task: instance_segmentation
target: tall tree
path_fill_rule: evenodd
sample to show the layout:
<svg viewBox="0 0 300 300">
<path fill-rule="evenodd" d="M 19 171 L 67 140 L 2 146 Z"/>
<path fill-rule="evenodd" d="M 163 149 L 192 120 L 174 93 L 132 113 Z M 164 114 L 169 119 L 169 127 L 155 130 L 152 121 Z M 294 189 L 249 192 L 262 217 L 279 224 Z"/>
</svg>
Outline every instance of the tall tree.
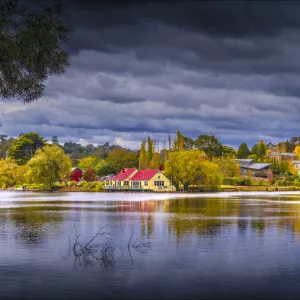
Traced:
<svg viewBox="0 0 300 300">
<path fill-rule="evenodd" d="M 112 167 L 117 172 L 121 171 L 124 168 L 137 168 L 138 166 L 138 160 L 137 153 L 123 149 L 113 149 L 108 155 L 107 161 L 108 165 Z"/>
<path fill-rule="evenodd" d="M 56 5 L 45 8 L 39 11 L 30 11 L 18 5 L 16 1 L 10 0 L 4 0 L 0 2 L 0 67 L 0 97 L 5 98 L 16 98 L 21 100 L 25 103 L 31 102 L 41 97 L 44 92 L 44 83 L 48 76 L 56 74 L 60 74 L 64 72 L 69 63 L 69 56 L 63 47 L 69 36 L 70 30 L 63 20 L 65 14 L 65 10 L 62 5 Z"/>
<path fill-rule="evenodd" d="M 195 142 L 195 147 L 202 151 L 204 151 L 210 160 L 211 160 L 215 157 L 221 156 L 222 154 L 222 145 L 217 139 L 215 136 L 204 135 L 200 135 Z"/>
<path fill-rule="evenodd" d="M 39 183 L 51 188 L 59 181 L 66 178 L 70 175 L 71 165 L 72 167 L 71 161 L 69 156 L 65 154 L 63 150 L 59 146 L 55 145 L 45 145 L 42 149 L 38 149 L 34 157 L 32 157 L 28 163 L 29 169 L 27 176 L 31 183 L 32 182 Z"/>
<path fill-rule="evenodd" d="M 154 146 L 153 141 L 150 136 L 148 136 L 147 143 L 147 159 L 149 163 L 152 159 L 154 151 Z"/>
<path fill-rule="evenodd" d="M 237 156 L 237 151 L 233 148 L 229 146 L 223 145 L 222 148 L 222 157 L 227 157 L 236 158 Z"/>
<path fill-rule="evenodd" d="M 147 157 L 146 146 L 146 142 L 147 141 L 143 140 L 141 146 L 139 154 L 139 166 L 141 170 L 147 169 Z"/>
<path fill-rule="evenodd" d="M 184 138 L 178 129 L 177 134 L 177 140 L 178 146 L 177 144 L 178 149 L 176 150 L 181 151 L 185 150 L 184 139 Z"/>
<path fill-rule="evenodd" d="M 267 148 L 266 145 L 263 140 L 260 140 L 258 144 L 257 149 L 256 156 L 257 154 L 258 159 L 262 161 L 265 157 L 267 152 Z"/>
<path fill-rule="evenodd" d="M 91 182 L 96 181 L 96 170 L 92 167 L 88 167 L 86 171 L 83 174 L 83 179 L 88 182 Z"/>
<path fill-rule="evenodd" d="M 18 164 L 20 165 L 24 164 L 32 158 L 36 151 L 36 150 L 41 148 L 45 145 L 45 141 L 39 134 L 34 132 L 29 132 L 31 133 L 24 134 L 15 139 L 12 144 L 8 151 L 8 156 L 11 158 L 15 159 Z"/>
<path fill-rule="evenodd" d="M 59 145 L 58 136 L 53 136 L 52 139 L 52 144 Z"/>
<path fill-rule="evenodd" d="M 242 143 L 239 147 L 237 153 L 237 158 L 242 159 L 246 159 L 251 154 L 247 144 L 246 143 Z"/>
</svg>

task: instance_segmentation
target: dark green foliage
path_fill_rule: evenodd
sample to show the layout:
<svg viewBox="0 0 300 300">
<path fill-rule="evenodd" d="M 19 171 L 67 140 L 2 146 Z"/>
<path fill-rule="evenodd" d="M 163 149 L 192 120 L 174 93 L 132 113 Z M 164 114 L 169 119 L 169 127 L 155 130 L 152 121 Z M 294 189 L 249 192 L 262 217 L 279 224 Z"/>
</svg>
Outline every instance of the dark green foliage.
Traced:
<svg viewBox="0 0 300 300">
<path fill-rule="evenodd" d="M 212 157 L 217 157 L 222 155 L 222 144 L 214 137 L 216 136 L 201 135 L 196 139 L 195 143 L 195 147 L 202 151 L 204 151 L 209 158 L 212 159 L 214 158 Z"/>
<path fill-rule="evenodd" d="M 242 143 L 239 147 L 237 153 L 237 157 L 240 159 L 245 159 L 251 154 L 247 144 L 246 143 Z"/>
<path fill-rule="evenodd" d="M 69 56 L 63 48 L 63 44 L 67 41 L 70 31 L 63 21 L 65 13 L 62 5 L 56 5 L 45 8 L 39 11 L 29 11 L 22 7 L 18 6 L 16 1 L 10 0 L 0 1 L 0 97 L 5 98 L 16 98 L 21 100 L 25 103 L 31 102 L 41 97 L 44 92 L 44 81 L 51 75 L 63 73 L 68 65 Z"/>
<path fill-rule="evenodd" d="M 36 150 L 41 148 L 45 145 L 45 141 L 39 134 L 34 132 L 29 132 L 31 133 L 24 134 L 20 136 L 12 142 L 12 144 L 8 151 L 8 156 L 11 158 L 15 159 L 18 164 L 21 165 L 26 163 L 32 158 L 36 151 Z"/>
</svg>

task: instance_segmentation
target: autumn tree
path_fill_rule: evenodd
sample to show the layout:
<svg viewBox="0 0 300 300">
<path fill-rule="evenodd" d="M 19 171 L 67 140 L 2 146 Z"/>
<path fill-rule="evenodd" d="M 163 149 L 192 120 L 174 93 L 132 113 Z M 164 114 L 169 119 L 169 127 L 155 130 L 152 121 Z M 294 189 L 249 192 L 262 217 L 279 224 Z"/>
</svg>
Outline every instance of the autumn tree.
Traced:
<svg viewBox="0 0 300 300">
<path fill-rule="evenodd" d="M 42 184 L 50 188 L 54 186 L 56 182 L 60 181 L 64 178 L 68 177 L 72 166 L 71 161 L 69 156 L 65 154 L 63 150 L 59 146 L 55 145 L 45 145 L 42 149 L 38 149 L 35 154 L 28 163 L 29 170 L 27 175 L 30 182 Z"/>
<path fill-rule="evenodd" d="M 17 184 L 23 184 L 27 181 L 25 175 L 27 171 L 27 166 L 25 165 L 19 166 L 14 159 L 8 158 L 4 159 L 0 159 L 0 186 L 1 188 L 5 188 L 16 185 Z"/>
<path fill-rule="evenodd" d="M 237 153 L 237 158 L 240 159 L 247 159 L 250 154 L 250 151 L 247 144 L 246 143 L 242 143 L 239 147 Z"/>
<path fill-rule="evenodd" d="M 0 2 L 0 67 L 0 97 L 8 99 L 19 99 L 25 103 L 31 102 L 39 98 L 43 95 L 45 86 L 44 83 L 49 76 L 60 74 L 64 72 L 69 63 L 69 55 L 65 50 L 64 45 L 68 38 L 70 30 L 63 20 L 65 14 L 65 10 L 62 5 L 56 5 L 47 7 L 38 11 L 30 11 L 23 7 L 19 6 L 17 2 L 12 0 L 4 0 Z"/>
<path fill-rule="evenodd" d="M 91 182 L 96 181 L 96 170 L 92 167 L 88 167 L 84 173 L 83 174 L 83 179 L 88 182 Z"/>
<path fill-rule="evenodd" d="M 240 175 L 240 168 L 239 164 L 229 157 L 218 157 L 213 160 L 214 163 L 217 164 L 223 177 L 235 177 Z"/>
<path fill-rule="evenodd" d="M 297 145 L 294 150 L 293 152 L 297 155 L 300 160 L 300 145 Z"/>
<path fill-rule="evenodd" d="M 78 164 L 78 168 L 85 171 L 86 170 L 90 167 L 91 167 L 95 168 L 100 161 L 102 159 L 95 158 L 97 157 L 90 156 L 86 156 L 79 160 Z"/>
<path fill-rule="evenodd" d="M 257 146 L 257 149 L 256 154 L 259 160 L 262 161 L 264 160 L 262 159 L 264 159 L 266 155 L 267 149 L 266 145 L 263 140 L 260 140 Z"/>
<path fill-rule="evenodd" d="M 223 145 L 222 148 L 222 157 L 226 157 L 235 158 L 237 157 L 237 151 L 233 148 L 229 146 Z"/>
<path fill-rule="evenodd" d="M 15 139 L 12 144 L 8 151 L 8 156 L 11 158 L 15 159 L 18 164 L 20 165 L 24 164 L 30 160 L 33 156 L 35 154 L 36 150 L 41 148 L 45 145 L 46 141 L 37 133 L 33 132 L 29 132 L 31 133 L 24 134 Z"/>
<path fill-rule="evenodd" d="M 196 149 L 188 151 L 177 151 L 170 153 L 169 157 L 165 164 L 165 174 L 170 178 L 177 188 L 178 188 L 181 183 L 186 191 L 190 184 L 191 185 L 201 188 L 214 189 L 218 188 L 221 183 L 221 176 L 220 171 L 218 166 L 212 162 L 209 161 L 204 158 L 204 152 L 203 152 Z"/>
</svg>

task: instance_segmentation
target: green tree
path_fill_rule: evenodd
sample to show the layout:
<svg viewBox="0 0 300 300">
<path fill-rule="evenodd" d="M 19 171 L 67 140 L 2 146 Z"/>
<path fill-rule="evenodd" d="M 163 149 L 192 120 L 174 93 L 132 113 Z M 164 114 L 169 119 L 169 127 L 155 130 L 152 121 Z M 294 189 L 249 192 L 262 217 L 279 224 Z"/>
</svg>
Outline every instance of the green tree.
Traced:
<svg viewBox="0 0 300 300">
<path fill-rule="evenodd" d="M 88 167 L 84 173 L 83 174 L 83 179 L 88 182 L 91 182 L 96 181 L 96 170 L 92 167 Z"/>
<path fill-rule="evenodd" d="M 57 136 L 53 136 L 52 139 L 52 144 L 59 145 L 58 137 Z"/>
<path fill-rule="evenodd" d="M 185 150 L 184 139 L 184 138 L 178 129 L 177 134 L 177 149 L 175 150 L 181 151 Z"/>
<path fill-rule="evenodd" d="M 184 145 L 184 149 L 186 150 L 190 150 L 194 149 L 194 147 L 195 143 L 193 139 L 189 137 L 183 136 Z"/>
<path fill-rule="evenodd" d="M 96 174 L 99 176 L 105 176 L 107 175 L 116 173 L 116 171 L 112 166 L 108 165 L 108 164 L 106 160 L 101 160 L 97 165 L 95 168 L 96 170 Z"/>
<path fill-rule="evenodd" d="M 18 164 L 21 165 L 26 163 L 32 158 L 36 151 L 36 150 L 41 148 L 45 145 L 45 141 L 39 134 L 34 132 L 29 132 L 31 133 L 24 134 L 15 139 L 12 144 L 8 151 L 8 156 L 11 158 L 15 159 Z"/>
<path fill-rule="evenodd" d="M 141 170 L 147 169 L 147 157 L 146 146 L 146 142 L 144 139 L 142 142 L 140 151 L 139 156 L 139 166 Z"/>
<path fill-rule="evenodd" d="M 239 147 L 237 153 L 237 158 L 240 159 L 247 159 L 250 154 L 251 154 L 247 144 L 246 143 L 242 143 Z"/>
<path fill-rule="evenodd" d="M 78 164 L 78 168 L 79 168 L 85 171 L 86 170 L 90 167 L 91 167 L 95 168 L 100 161 L 101 160 L 97 158 L 92 156 L 86 156 L 79 160 Z"/>
<path fill-rule="evenodd" d="M 148 136 L 147 143 L 147 160 L 149 163 L 152 159 L 154 150 L 154 146 L 153 141 L 150 136 Z"/>
<path fill-rule="evenodd" d="M 219 168 L 215 163 L 209 161 L 204 158 L 204 152 L 203 152 L 196 149 L 188 151 L 171 152 L 168 159 L 165 164 L 165 173 L 172 181 L 177 188 L 178 188 L 181 183 L 186 191 L 188 187 L 190 185 L 196 186 L 200 188 L 215 189 L 219 187 L 221 183 L 221 176 Z"/>
<path fill-rule="evenodd" d="M 30 182 L 42 184 L 50 188 L 54 186 L 56 182 L 60 181 L 68 177 L 72 166 L 71 161 L 69 156 L 65 154 L 63 150 L 59 146 L 55 145 L 45 145 L 42 149 L 38 149 L 35 154 L 28 163 L 29 169 L 27 175 Z"/>
<path fill-rule="evenodd" d="M 213 160 L 214 163 L 217 164 L 223 177 L 235 177 L 240 175 L 239 173 L 240 167 L 239 169 L 239 164 L 236 163 L 232 158 L 228 157 L 218 157 Z"/>
<path fill-rule="evenodd" d="M 257 155 L 258 144 L 254 144 L 251 149 L 251 154 L 253 154 Z"/>
<path fill-rule="evenodd" d="M 266 145 L 263 140 L 260 140 L 258 146 L 257 145 L 257 150 L 256 154 L 259 160 L 262 161 L 263 161 L 265 157 L 267 152 L 267 148 Z"/>
<path fill-rule="evenodd" d="M 108 165 L 112 167 L 117 172 L 121 171 L 123 168 L 127 168 L 132 167 L 137 168 L 138 166 L 138 158 L 137 153 L 123 149 L 113 149 L 108 155 L 107 161 Z"/>
<path fill-rule="evenodd" d="M 221 156 L 222 154 L 222 144 L 217 140 L 215 136 L 201 135 L 200 135 L 195 142 L 195 147 L 202 151 L 204 151 L 208 158 L 211 160 L 215 157 Z"/>
<path fill-rule="evenodd" d="M 44 91 L 44 83 L 48 76 L 60 74 L 64 72 L 69 60 L 69 56 L 63 46 L 69 37 L 70 30 L 63 20 L 65 13 L 63 6 L 57 5 L 45 8 L 39 11 L 29 11 L 24 8 L 17 5 L 17 2 L 9 0 L 0 1 L 0 16 L 1 20 L 0 25 L 0 97 L 5 98 L 16 98 L 21 100 L 25 103 L 31 102 L 41 97 Z"/>
<path fill-rule="evenodd" d="M 8 150 L 11 146 L 14 140 L 14 138 L 8 138 L 7 135 L 1 135 L 0 138 L 0 159 L 2 158 L 6 158 L 8 154 Z"/>
<path fill-rule="evenodd" d="M 237 151 L 233 148 L 229 146 L 223 145 L 222 148 L 222 157 L 227 157 L 236 158 L 237 156 Z"/>
</svg>

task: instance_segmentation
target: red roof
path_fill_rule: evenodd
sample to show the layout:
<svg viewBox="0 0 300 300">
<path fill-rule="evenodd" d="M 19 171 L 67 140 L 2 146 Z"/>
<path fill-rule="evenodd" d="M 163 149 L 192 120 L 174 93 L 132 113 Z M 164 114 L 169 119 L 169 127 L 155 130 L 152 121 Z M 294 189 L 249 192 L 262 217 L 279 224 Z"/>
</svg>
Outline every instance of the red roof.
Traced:
<svg viewBox="0 0 300 300">
<path fill-rule="evenodd" d="M 141 170 L 137 172 L 131 179 L 133 181 L 149 180 L 159 171 L 157 170 Z"/>
<path fill-rule="evenodd" d="M 112 177 L 107 179 L 108 180 L 113 180 L 122 181 L 126 179 L 135 171 L 136 171 L 136 168 L 127 168 L 123 169 L 116 175 Z"/>
</svg>

